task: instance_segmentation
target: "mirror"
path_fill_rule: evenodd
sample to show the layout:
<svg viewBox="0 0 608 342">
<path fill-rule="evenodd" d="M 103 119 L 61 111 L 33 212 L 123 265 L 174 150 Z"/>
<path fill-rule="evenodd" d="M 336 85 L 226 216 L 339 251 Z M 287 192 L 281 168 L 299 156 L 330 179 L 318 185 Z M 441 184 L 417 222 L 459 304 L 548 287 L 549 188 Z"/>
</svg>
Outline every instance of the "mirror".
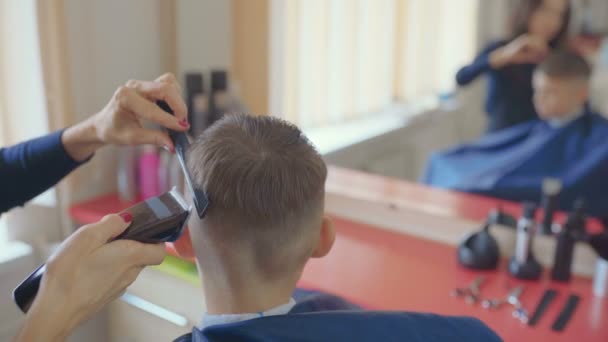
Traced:
<svg viewBox="0 0 608 342">
<path fill-rule="evenodd" d="M 298 125 L 316 145 L 330 164 L 414 182 L 426 181 L 428 185 L 459 190 L 476 188 L 454 183 L 429 181 L 429 161 L 433 153 L 480 141 L 489 134 L 537 118 L 532 100 L 532 76 L 534 68 L 557 43 L 562 27 L 568 35 L 562 42 L 591 60 L 599 60 L 594 76 L 592 93 L 602 94 L 608 76 L 596 77 L 602 65 L 602 42 L 608 10 L 603 1 L 574 1 L 569 12 L 565 1 L 535 2 L 528 16 L 516 17 L 516 2 L 467 0 L 455 2 L 450 0 L 312 1 L 193 1 L 181 0 L 176 2 L 178 73 L 192 89 L 206 88 L 205 92 L 213 92 L 212 72 L 226 72 L 225 95 L 236 108 L 254 113 L 280 116 Z M 489 55 L 526 33 L 518 30 L 517 20 L 527 23 L 534 11 L 543 11 L 555 21 L 540 25 L 555 26 L 545 41 L 542 59 L 490 65 Z M 485 165 L 500 165 L 500 153 L 469 167 L 480 169 Z M 504 192 L 488 190 L 488 195 L 517 200 L 508 189 Z M 539 179 L 531 200 L 539 201 L 543 179 Z M 605 96 L 593 95 L 594 108 L 608 108 L 600 103 Z M 440 165 L 442 180 L 450 176 L 450 165 Z M 209 94 L 204 108 L 220 101 Z M 189 93 L 191 106 L 204 101 Z M 539 161 L 539 167 L 547 167 L 552 160 Z M 487 54 L 480 60 L 474 61 L 485 48 Z M 203 76 L 192 82 L 192 73 Z M 570 22 L 569 29 L 565 30 L 565 17 Z M 506 122 L 501 122 L 500 115 L 508 115 Z M 556 175 L 548 170 L 543 178 Z M 495 182 L 491 177 L 480 181 Z"/>
</svg>

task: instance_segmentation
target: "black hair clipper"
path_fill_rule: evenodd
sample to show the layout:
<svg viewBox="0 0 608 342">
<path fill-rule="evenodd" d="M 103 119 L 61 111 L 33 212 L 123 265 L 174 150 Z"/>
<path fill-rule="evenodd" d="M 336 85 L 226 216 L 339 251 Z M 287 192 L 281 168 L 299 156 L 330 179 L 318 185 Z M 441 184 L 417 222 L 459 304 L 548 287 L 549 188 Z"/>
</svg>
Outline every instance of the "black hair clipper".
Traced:
<svg viewBox="0 0 608 342">
<path fill-rule="evenodd" d="M 124 232 L 114 239 L 128 239 L 138 241 L 144 243 L 150 243 L 171 242 L 177 240 L 182 233 L 187 222 L 191 212 L 191 208 L 174 187 L 172 190 L 164 194 L 139 203 L 123 211 L 131 214 L 133 219 L 131 224 Z M 24 313 L 28 311 L 35 298 L 39 288 L 41 280 L 46 268 L 44 264 L 39 267 L 16 287 L 13 292 L 13 299 L 17 305 Z"/>
</svg>

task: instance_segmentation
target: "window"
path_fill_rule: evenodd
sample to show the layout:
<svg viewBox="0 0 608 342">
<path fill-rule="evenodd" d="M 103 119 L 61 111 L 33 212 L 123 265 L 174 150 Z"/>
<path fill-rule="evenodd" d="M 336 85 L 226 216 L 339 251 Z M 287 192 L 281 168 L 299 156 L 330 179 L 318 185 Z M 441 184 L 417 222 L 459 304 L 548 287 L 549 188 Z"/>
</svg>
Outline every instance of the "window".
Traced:
<svg viewBox="0 0 608 342">
<path fill-rule="evenodd" d="M 449 93 L 454 89 L 453 79 L 457 68 L 471 59 L 476 51 L 478 0 L 273 0 L 271 4 L 270 108 L 272 113 L 283 113 L 285 118 L 305 129 L 343 122 L 380 112 L 397 103 L 410 103 L 426 97 Z"/>
</svg>

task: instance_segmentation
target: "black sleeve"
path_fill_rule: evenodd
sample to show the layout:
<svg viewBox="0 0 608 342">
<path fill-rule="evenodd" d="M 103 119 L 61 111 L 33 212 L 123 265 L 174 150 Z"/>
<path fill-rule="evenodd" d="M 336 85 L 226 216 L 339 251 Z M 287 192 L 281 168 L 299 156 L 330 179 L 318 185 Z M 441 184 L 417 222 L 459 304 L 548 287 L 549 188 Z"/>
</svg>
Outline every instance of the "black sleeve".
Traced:
<svg viewBox="0 0 608 342">
<path fill-rule="evenodd" d="M 482 51 L 471 64 L 464 67 L 459 70 L 456 75 L 456 81 L 458 85 L 463 86 L 468 84 L 475 80 L 478 76 L 492 69 L 489 62 L 489 56 L 492 52 L 505 44 L 505 42 L 497 42 L 492 44 L 491 44 Z"/>
<path fill-rule="evenodd" d="M 34 139 L 6 148 L 0 148 L 0 213 L 5 212 L 16 206 L 20 206 L 53 186 L 77 167 L 82 164 L 73 160 L 66 151 L 62 143 L 61 138 L 63 131 L 59 131 Z"/>
</svg>

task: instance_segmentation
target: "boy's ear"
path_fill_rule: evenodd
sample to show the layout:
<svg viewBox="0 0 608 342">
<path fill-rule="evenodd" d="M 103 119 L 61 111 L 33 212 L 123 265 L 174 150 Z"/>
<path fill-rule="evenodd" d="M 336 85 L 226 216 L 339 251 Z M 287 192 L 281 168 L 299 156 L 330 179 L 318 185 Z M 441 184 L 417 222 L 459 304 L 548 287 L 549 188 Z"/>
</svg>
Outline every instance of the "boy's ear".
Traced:
<svg viewBox="0 0 608 342">
<path fill-rule="evenodd" d="M 334 226 L 332 220 L 328 217 L 324 215 L 322 222 L 319 238 L 316 246 L 312 254 L 312 258 L 320 258 L 326 256 L 330 251 L 334 243 L 335 239 L 335 233 Z"/>
</svg>

